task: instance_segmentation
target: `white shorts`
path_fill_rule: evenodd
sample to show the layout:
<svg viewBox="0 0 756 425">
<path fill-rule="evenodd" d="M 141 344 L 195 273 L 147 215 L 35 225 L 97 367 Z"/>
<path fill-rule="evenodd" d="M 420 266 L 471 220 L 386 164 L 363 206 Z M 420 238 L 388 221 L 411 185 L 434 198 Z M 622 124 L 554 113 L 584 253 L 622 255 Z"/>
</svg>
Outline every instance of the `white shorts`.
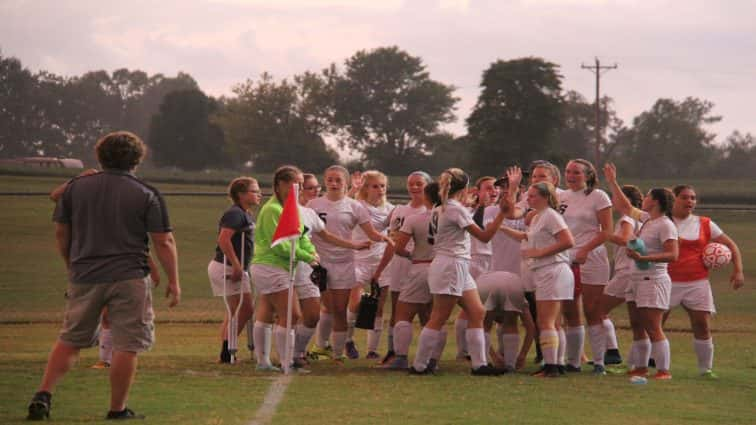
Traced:
<svg viewBox="0 0 756 425">
<path fill-rule="evenodd" d="M 632 280 L 632 272 L 628 271 L 620 271 L 619 273 L 615 274 L 605 287 L 603 293 L 612 297 L 625 299 L 628 288 Z"/>
<path fill-rule="evenodd" d="M 431 294 L 452 295 L 461 297 L 464 291 L 470 290 L 476 288 L 476 284 L 469 270 L 469 260 L 465 259 L 443 256 L 436 256 L 430 265 L 428 275 L 428 281 Z"/>
<path fill-rule="evenodd" d="M 651 274 L 633 273 L 632 280 L 629 286 L 629 292 L 631 292 L 631 300 L 626 299 L 628 302 L 633 300 L 638 308 L 652 308 L 668 310 L 670 305 L 671 281 L 668 274 Z"/>
<path fill-rule="evenodd" d="M 223 276 L 224 272 L 224 265 L 221 263 L 214 260 L 211 260 L 208 266 L 208 276 L 211 284 L 211 288 L 214 296 L 223 296 L 224 292 L 224 280 Z M 232 272 L 232 266 L 225 266 L 227 280 L 226 283 L 226 295 L 236 295 L 242 293 L 251 293 L 250 276 L 248 272 L 244 272 L 242 279 L 233 283 L 230 279 L 230 275 Z"/>
<path fill-rule="evenodd" d="M 478 276 L 491 270 L 491 255 L 473 255 L 470 261 L 470 273 L 475 280 Z"/>
<path fill-rule="evenodd" d="M 580 265 L 580 280 L 583 285 L 606 285 L 610 278 L 610 265 L 607 252 L 605 246 L 601 245 L 590 252 L 587 257 L 586 262 Z M 574 255 L 575 250 L 570 250 L 570 256 Z"/>
<path fill-rule="evenodd" d="M 252 280 L 255 286 L 257 293 L 265 295 L 287 290 L 289 285 L 290 275 L 288 271 L 277 267 L 263 264 L 253 264 L 251 270 Z"/>
<path fill-rule="evenodd" d="M 532 271 L 534 283 L 536 288 L 535 293 L 535 297 L 537 301 L 573 300 L 574 291 L 574 276 L 568 264 L 560 262 L 540 267 Z"/>
<path fill-rule="evenodd" d="M 299 282 L 295 281 L 294 286 L 298 299 L 301 300 L 311 298 L 316 298 L 320 297 L 320 291 L 318 287 L 310 281 L 305 281 Z"/>
<path fill-rule="evenodd" d="M 535 292 L 536 288 L 533 276 L 533 271 L 529 267 L 527 261 L 521 261 L 520 277 L 521 277 L 523 287 L 526 292 Z"/>
<path fill-rule="evenodd" d="M 710 283 L 708 279 L 696 280 L 698 281 L 680 283 L 672 282 L 671 289 L 670 309 L 681 305 L 689 310 L 700 311 L 704 311 L 712 313 L 716 313 L 714 301 Z"/>
<path fill-rule="evenodd" d="M 353 261 L 342 262 L 338 263 L 332 263 L 327 261 L 321 260 L 321 266 L 326 268 L 328 276 L 327 289 L 334 289 L 349 290 L 359 285 L 356 280 L 355 265 Z"/>
<path fill-rule="evenodd" d="M 398 256 L 395 256 L 384 271 L 383 274 L 387 275 L 391 292 L 401 292 L 402 288 L 412 264 L 410 260 L 406 258 Z"/>
<path fill-rule="evenodd" d="M 432 302 L 432 297 L 428 282 L 428 275 L 430 263 L 419 263 L 417 264 L 411 264 L 407 278 L 402 288 L 398 300 L 404 303 L 409 303 L 426 304 Z"/>
<path fill-rule="evenodd" d="M 355 274 L 356 282 L 360 285 L 368 285 L 372 278 L 379 263 L 364 263 L 357 261 L 359 262 L 355 262 Z M 391 278 L 385 273 L 382 274 L 378 281 L 379 287 L 383 288 L 391 284 Z M 390 263 L 388 267 L 390 267 Z"/>
</svg>

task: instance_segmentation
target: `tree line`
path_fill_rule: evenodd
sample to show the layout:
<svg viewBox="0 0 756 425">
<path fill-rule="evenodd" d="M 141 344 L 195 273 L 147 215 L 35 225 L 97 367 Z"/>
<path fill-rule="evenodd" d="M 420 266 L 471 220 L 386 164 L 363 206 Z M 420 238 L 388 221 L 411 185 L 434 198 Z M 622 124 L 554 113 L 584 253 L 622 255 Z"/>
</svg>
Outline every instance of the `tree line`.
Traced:
<svg viewBox="0 0 756 425">
<path fill-rule="evenodd" d="M 482 72 L 480 96 L 465 122 L 468 133 L 458 137 L 443 130 L 443 125 L 454 121 L 457 101 L 454 86 L 432 79 L 422 59 L 393 46 L 358 51 L 344 63 L 278 80 L 268 74 L 236 84 L 230 96 L 212 97 L 204 93 L 190 74 L 179 72 L 174 78 L 136 70 L 94 71 L 68 78 L 45 71 L 31 72 L 16 58 L 0 56 L 0 158 L 27 156 L 75 157 L 93 163 L 92 144 L 105 132 L 126 128 L 143 137 L 151 149 L 151 165 L 189 170 L 251 166 L 253 171 L 268 172 L 280 164 L 293 162 L 309 170 L 320 170 L 340 159 L 336 149 L 356 153 L 358 158 L 349 165 L 359 168 L 377 168 L 391 174 L 403 174 L 418 168 L 436 173 L 450 166 L 459 166 L 478 174 L 497 174 L 508 164 L 526 164 L 538 158 L 561 162 L 574 157 L 594 158 L 596 107 L 578 92 L 565 90 L 558 64 L 537 57 L 497 60 Z M 601 98 L 600 126 L 606 131 L 600 150 L 601 158 L 615 161 L 626 175 L 650 177 L 685 177 L 707 175 L 726 177 L 756 176 L 756 144 L 752 135 L 734 131 L 721 144 L 707 127 L 722 119 L 713 113 L 713 103 L 692 96 L 681 100 L 662 98 L 627 124 L 616 116 L 613 98 Z"/>
</svg>

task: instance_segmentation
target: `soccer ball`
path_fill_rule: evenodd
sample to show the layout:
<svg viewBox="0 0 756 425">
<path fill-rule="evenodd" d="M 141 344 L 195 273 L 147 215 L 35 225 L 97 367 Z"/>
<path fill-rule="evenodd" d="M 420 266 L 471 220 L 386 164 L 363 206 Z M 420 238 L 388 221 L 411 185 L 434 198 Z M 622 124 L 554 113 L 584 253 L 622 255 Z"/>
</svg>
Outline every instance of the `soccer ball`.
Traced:
<svg viewBox="0 0 756 425">
<path fill-rule="evenodd" d="M 710 243 L 705 246 L 702 255 L 704 264 L 707 268 L 716 269 L 721 267 L 730 263 L 732 259 L 732 253 L 728 247 L 719 243 Z"/>
</svg>

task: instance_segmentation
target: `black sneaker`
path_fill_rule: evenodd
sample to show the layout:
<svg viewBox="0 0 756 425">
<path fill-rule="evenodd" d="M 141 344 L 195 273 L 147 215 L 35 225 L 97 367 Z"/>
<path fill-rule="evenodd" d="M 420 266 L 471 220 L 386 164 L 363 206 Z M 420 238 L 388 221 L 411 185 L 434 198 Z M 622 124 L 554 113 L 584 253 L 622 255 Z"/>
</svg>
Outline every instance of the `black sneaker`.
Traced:
<svg viewBox="0 0 756 425">
<path fill-rule="evenodd" d="M 610 349 L 605 352 L 604 361 L 605 365 L 617 365 L 622 363 L 622 358 L 620 353 L 618 349 Z"/>
<path fill-rule="evenodd" d="M 427 366 L 425 370 L 419 371 L 412 366 L 408 369 L 408 374 L 411 375 L 433 375 L 433 371 L 429 368 Z"/>
<path fill-rule="evenodd" d="M 145 415 L 137 414 L 132 410 L 127 407 L 121 411 L 109 411 L 105 418 L 107 420 L 141 420 L 145 419 Z"/>
<path fill-rule="evenodd" d="M 565 365 L 565 371 L 571 373 L 578 373 L 582 371 L 581 367 L 579 366 L 574 366 L 570 364 L 566 364 L 568 365 Z"/>
<path fill-rule="evenodd" d="M 51 406 L 51 399 L 52 395 L 48 392 L 44 391 L 40 391 L 34 395 L 28 407 L 28 413 L 27 420 L 33 420 L 37 421 L 45 419 L 49 419 Z"/>
<path fill-rule="evenodd" d="M 490 365 L 484 365 L 477 368 L 471 370 L 471 375 L 478 376 L 498 376 L 502 373 L 500 370 Z"/>
<path fill-rule="evenodd" d="M 561 375 L 565 375 L 566 373 L 566 369 L 565 365 L 557 365 L 557 370 L 560 376 Z"/>
<path fill-rule="evenodd" d="M 649 368 L 656 368 L 655 358 L 649 358 L 648 365 Z"/>
</svg>

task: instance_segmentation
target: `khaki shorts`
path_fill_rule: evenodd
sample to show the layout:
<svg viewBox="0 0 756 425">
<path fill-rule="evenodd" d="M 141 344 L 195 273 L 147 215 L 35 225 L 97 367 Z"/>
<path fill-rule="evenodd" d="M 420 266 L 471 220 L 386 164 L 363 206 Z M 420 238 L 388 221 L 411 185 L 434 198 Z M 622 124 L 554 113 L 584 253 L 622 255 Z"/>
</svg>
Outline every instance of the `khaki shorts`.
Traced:
<svg viewBox="0 0 756 425">
<path fill-rule="evenodd" d="M 432 297 L 428 283 L 428 272 L 430 263 L 420 263 L 416 264 L 411 264 L 407 278 L 402 288 L 398 300 L 405 303 L 426 304 L 432 302 Z"/>
<path fill-rule="evenodd" d="M 134 279 L 110 283 L 92 284 L 83 284 L 69 283 L 67 291 L 67 303 L 63 325 L 59 337 L 62 342 L 77 348 L 86 348 L 95 345 L 101 314 L 104 307 L 108 308 L 108 317 L 115 351 L 141 352 L 150 349 L 154 341 L 154 314 L 152 306 L 152 282 L 149 276 L 139 279 Z"/>
</svg>

